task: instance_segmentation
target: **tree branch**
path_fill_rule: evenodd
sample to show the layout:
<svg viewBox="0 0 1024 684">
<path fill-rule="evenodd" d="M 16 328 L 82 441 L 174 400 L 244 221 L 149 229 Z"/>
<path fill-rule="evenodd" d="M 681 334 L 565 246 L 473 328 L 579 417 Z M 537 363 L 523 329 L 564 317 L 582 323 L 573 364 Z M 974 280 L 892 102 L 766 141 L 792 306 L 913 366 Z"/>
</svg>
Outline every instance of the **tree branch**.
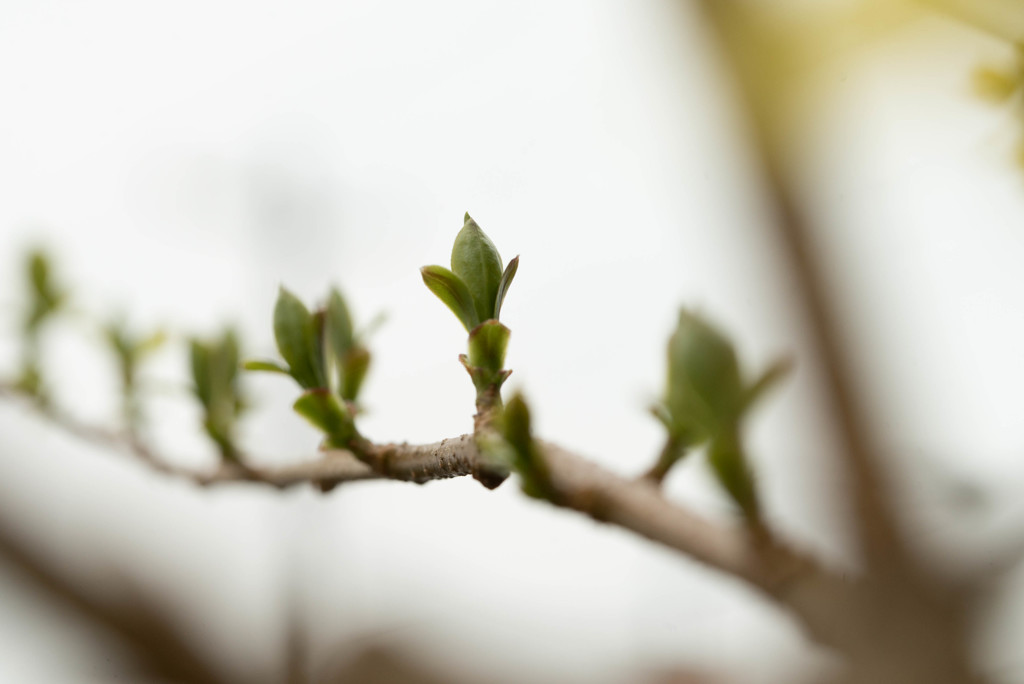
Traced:
<svg viewBox="0 0 1024 684">
<path fill-rule="evenodd" d="M 847 584 L 843 579 L 818 567 L 814 562 L 777 542 L 766 530 L 715 524 L 668 500 L 651 480 L 621 477 L 553 443 L 538 441 L 554 488 L 558 494 L 554 504 L 577 511 L 597 520 L 621 527 L 676 550 L 703 564 L 739 578 L 791 608 L 806 623 L 810 634 L 817 639 L 828 638 L 813 610 L 801 605 L 802 595 L 792 589 L 810 577 L 818 584 Z M 155 470 L 208 487 L 235 482 L 262 484 L 282 488 L 308 483 L 326 491 L 341 483 L 373 479 L 388 479 L 420 483 L 475 474 L 482 459 L 472 433 L 428 444 L 388 443 L 382 445 L 359 439 L 352 445 L 358 455 L 346 450 L 325 450 L 319 459 L 278 467 L 256 467 L 226 462 L 210 473 L 174 466 L 124 435 L 75 422 L 51 409 L 36 405 L 44 417 L 62 428 L 92 443 L 126 449 Z"/>
</svg>

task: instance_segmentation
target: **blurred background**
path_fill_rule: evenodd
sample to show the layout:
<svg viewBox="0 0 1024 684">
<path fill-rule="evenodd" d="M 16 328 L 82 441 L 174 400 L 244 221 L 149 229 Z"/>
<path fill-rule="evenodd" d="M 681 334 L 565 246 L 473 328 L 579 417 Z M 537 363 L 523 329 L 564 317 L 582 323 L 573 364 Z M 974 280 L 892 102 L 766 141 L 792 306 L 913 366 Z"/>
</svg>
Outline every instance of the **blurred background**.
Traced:
<svg viewBox="0 0 1024 684">
<path fill-rule="evenodd" d="M 433 441 L 471 430 L 474 391 L 458 361 L 465 332 L 420 283 L 419 266 L 446 261 L 467 209 L 508 259 L 520 253 L 520 270 L 502 313 L 513 333 L 508 363 L 534 408 L 539 433 L 621 473 L 639 473 L 654 462 L 662 432 L 644 408 L 661 392 L 664 346 L 680 305 L 695 306 L 732 335 L 751 374 L 784 353 L 797 359 L 797 372 L 754 414 L 748 433 L 769 520 L 787 539 L 838 567 L 856 566 L 843 486 L 815 383 L 800 360 L 810 353 L 792 306 L 793 284 L 770 228 L 773 216 L 749 149 L 749 125 L 697 6 L 686 2 L 410 0 L 274 3 L 3 0 L 0 27 L 0 350 L 7 370 L 17 362 L 23 252 L 39 243 L 51 249 L 79 312 L 47 335 L 46 360 L 59 401 L 81 419 L 112 425 L 118 416 L 115 365 L 94 323 L 122 314 L 136 329 L 212 335 L 228 322 L 240 328 L 247 356 L 272 356 L 271 310 L 281 283 L 312 303 L 337 283 L 361 323 L 387 315 L 370 340 L 375 357 L 365 392 L 364 434 L 379 440 Z M 350 484 L 324 495 L 304 487 L 281 493 L 240 483 L 206 491 L 60 433 L 15 402 L 1 404 L 0 518 L 56 566 L 103 594 L 132 585 L 169 611 L 198 650 L 251 681 L 282 681 L 290 625 L 300 624 L 313 674 L 377 644 L 390 644 L 427 669 L 471 681 L 629 682 L 684 668 L 751 682 L 797 682 L 830 665 L 787 617 L 746 586 L 637 538 L 524 497 L 513 480 L 491 493 L 467 478 L 418 486 L 391 482 Z M 1024 171 L 1016 163 L 1020 117 L 971 94 L 971 73 L 980 65 L 1013 60 L 1011 42 L 949 15 L 920 8 L 872 32 L 847 31 L 806 73 L 808 97 L 794 153 L 860 372 L 914 538 L 924 551 L 977 563 L 1024 535 L 1023 319 Z M 1 565 L 0 682 L 110 682 L 118 657 L 113 643 Z M 181 464 L 212 467 L 217 462 L 188 391 L 186 350 L 176 340 L 145 369 L 151 439 Z M 297 391 L 285 377 L 246 377 L 259 406 L 244 425 L 243 442 L 258 463 L 285 463 L 313 456 L 319 437 L 289 409 Z M 1024 578 L 1019 572 L 1003 581 L 981 628 L 978 649 L 1000 681 L 1023 682 Z M 736 515 L 700 458 L 691 458 L 666 482 L 670 494 L 713 519 Z M 785 3 L 788 11 L 806 11 L 811 34 L 818 15 L 855 2 Z"/>
</svg>

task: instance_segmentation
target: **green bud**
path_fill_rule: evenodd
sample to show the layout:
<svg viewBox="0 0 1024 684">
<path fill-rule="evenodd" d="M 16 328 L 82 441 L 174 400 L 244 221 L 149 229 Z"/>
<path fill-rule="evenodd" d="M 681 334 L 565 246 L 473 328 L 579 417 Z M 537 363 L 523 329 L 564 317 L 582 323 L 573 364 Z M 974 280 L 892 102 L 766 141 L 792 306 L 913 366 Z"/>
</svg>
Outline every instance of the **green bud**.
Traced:
<svg viewBox="0 0 1024 684">
<path fill-rule="evenodd" d="M 167 339 L 166 332 L 159 330 L 141 339 L 130 332 L 124 321 L 120 319 L 115 319 L 104 325 L 103 332 L 118 361 L 123 386 L 127 389 L 133 387 L 138 366 L 142 360 L 163 346 Z"/>
<path fill-rule="evenodd" d="M 495 310 L 503 274 L 501 258 L 495 246 L 467 212 L 464 225 L 456 237 L 451 254 L 451 269 L 466 285 L 474 303 L 478 321 L 482 322 L 496 317 Z"/>
<path fill-rule="evenodd" d="M 524 493 L 535 498 L 553 500 L 556 494 L 551 484 L 548 468 L 540 451 L 532 438 L 530 411 L 521 394 L 516 393 L 508 403 L 503 412 L 499 424 L 501 434 L 510 447 L 513 468 L 520 476 Z"/>
<path fill-rule="evenodd" d="M 507 347 L 511 333 L 508 328 L 496 320 L 491 319 L 482 323 L 470 332 L 468 347 L 469 351 L 468 360 L 470 366 L 483 369 L 493 374 L 499 373 L 503 368 Z"/>
<path fill-rule="evenodd" d="M 26 267 L 29 284 L 30 298 L 30 304 L 25 323 L 26 330 L 32 332 L 38 329 L 45 319 L 58 311 L 63 305 L 66 300 L 66 294 L 60 290 L 54 281 L 50 259 L 43 250 L 35 250 L 28 255 Z"/>
<path fill-rule="evenodd" d="M 332 364 L 336 374 L 335 388 L 345 401 L 355 401 L 369 366 L 371 358 L 369 350 L 357 342 L 348 308 L 338 289 L 332 289 L 325 310 L 325 335 L 328 349 L 332 358 Z"/>
<path fill-rule="evenodd" d="M 665 406 L 671 417 L 674 435 L 684 444 L 698 443 L 736 421 L 742 408 L 744 394 L 737 357 L 731 344 L 721 333 L 699 317 L 683 309 L 680 313 L 677 327 L 668 344 L 668 378 Z"/>
<path fill-rule="evenodd" d="M 320 341 L 317 334 L 317 324 L 314 317 L 300 300 L 285 288 L 281 286 L 274 312 L 274 331 L 278 350 L 289 366 L 289 372 L 299 385 L 306 389 L 325 387 L 327 383 L 323 368 Z"/>
<path fill-rule="evenodd" d="M 351 415 L 334 393 L 324 388 L 318 388 L 305 391 L 293 405 L 294 410 L 325 434 L 325 443 L 328 447 L 343 448 L 347 446 L 348 442 L 358 434 L 355 428 Z"/>
<path fill-rule="evenodd" d="M 237 460 L 237 454 L 234 444 L 235 423 L 246 407 L 238 388 L 239 353 L 237 339 L 233 331 L 227 329 L 221 338 L 209 342 L 193 339 L 190 344 L 192 373 L 195 393 L 204 410 L 203 424 L 207 433 L 218 445 L 224 459 Z"/>
</svg>

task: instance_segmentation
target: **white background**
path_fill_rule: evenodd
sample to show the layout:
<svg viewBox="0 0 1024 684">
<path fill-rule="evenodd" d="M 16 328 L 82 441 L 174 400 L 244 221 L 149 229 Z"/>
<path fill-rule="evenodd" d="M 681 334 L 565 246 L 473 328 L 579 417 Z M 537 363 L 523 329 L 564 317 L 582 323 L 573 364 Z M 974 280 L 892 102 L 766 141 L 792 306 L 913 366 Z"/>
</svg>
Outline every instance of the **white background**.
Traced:
<svg viewBox="0 0 1024 684">
<path fill-rule="evenodd" d="M 747 432 L 770 518 L 787 537 L 840 565 L 855 557 L 809 359 L 791 304 L 792 284 L 772 240 L 771 213 L 750 167 L 743 120 L 697 15 L 679 3 L 602 1 L 257 3 L 3 1 L 0 25 L 0 252 L 5 368 L 14 368 L 22 250 L 40 242 L 51 247 L 82 311 L 105 317 L 121 311 L 141 331 L 161 324 L 180 334 L 211 334 L 229 320 L 242 329 L 250 355 L 273 355 L 269 315 L 282 282 L 310 302 L 340 284 L 361 322 L 385 311 L 388 323 L 375 333 L 363 433 L 381 440 L 432 441 L 470 429 L 473 389 L 456 359 L 465 339 L 457 320 L 421 286 L 418 266 L 447 261 L 451 242 L 469 209 L 507 258 L 523 256 L 502 316 L 513 331 L 508 363 L 535 410 L 538 432 L 625 474 L 644 470 L 658 452 L 659 428 L 643 409 L 662 388 L 663 347 L 679 305 L 697 306 L 733 336 L 750 374 L 783 352 L 798 359 L 798 372 L 755 414 Z M 494 680 L 629 681 L 636 670 L 687 664 L 766 682 L 787 681 L 819 663 L 792 622 L 741 585 L 631 536 L 522 497 L 513 481 L 490 493 L 469 479 L 431 484 L 371 483 L 343 487 L 325 497 L 305 489 L 279 493 L 242 485 L 204 492 L 58 434 L 16 406 L 1 407 L 0 513 L 66 568 L 113 592 L 128 578 L 164 600 L 200 646 L 232 667 L 265 670 L 279 664 L 289 595 L 302 607 L 321 664 L 380 638 L 396 640 L 438 664 Z M 1024 287 L 1024 172 L 1011 163 L 1020 125 L 1011 113 L 970 98 L 969 74 L 978 63 L 1009 58 L 1005 44 L 938 16 L 878 39 L 816 74 L 829 87 L 804 138 L 809 185 L 864 383 L 901 478 L 913 536 L 929 551 L 961 547 L 974 561 L 1022 528 L 1024 471 Z M 105 651 L 14 577 L 3 576 L 0 682 L 106 681 Z M 116 414 L 111 361 L 85 317 L 55 328 L 47 353 L 62 402 L 82 417 L 105 422 Z M 153 437 L 167 452 L 200 468 L 215 463 L 185 389 L 186 358 L 177 343 L 151 366 Z M 312 456 L 317 435 L 288 410 L 295 389 L 280 377 L 251 377 L 260 408 L 246 423 L 245 444 L 263 463 Z M 1024 615 L 1021 585 L 1009 580 L 982 645 L 986 662 L 1009 681 L 1024 681 L 1024 664 L 1013 645 Z M 728 520 L 734 514 L 697 456 L 669 478 L 670 493 L 708 515 Z M 949 505 L 964 482 L 985 493 L 981 508 L 966 513 Z"/>
</svg>

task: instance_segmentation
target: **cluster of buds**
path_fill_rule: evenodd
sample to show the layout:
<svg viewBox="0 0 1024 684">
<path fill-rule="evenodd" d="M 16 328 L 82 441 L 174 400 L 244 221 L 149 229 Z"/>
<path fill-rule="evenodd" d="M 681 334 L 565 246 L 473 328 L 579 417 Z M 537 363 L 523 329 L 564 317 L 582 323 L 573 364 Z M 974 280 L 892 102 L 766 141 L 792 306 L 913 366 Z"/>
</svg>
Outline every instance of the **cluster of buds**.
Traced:
<svg viewBox="0 0 1024 684">
<path fill-rule="evenodd" d="M 278 350 L 285 363 L 263 360 L 247 361 L 243 366 L 248 370 L 276 372 L 290 376 L 304 391 L 292 407 L 325 434 L 324 446 L 343 448 L 358 435 L 354 422 L 358 395 L 370 364 L 371 354 L 355 333 L 347 305 L 337 289 L 332 289 L 324 306 L 312 312 L 293 294 L 281 287 L 274 312 L 274 334 Z"/>
<path fill-rule="evenodd" d="M 503 269 L 501 257 L 493 243 L 467 212 L 462 228 L 455 239 L 451 255 L 451 270 L 437 265 L 422 267 L 421 272 L 424 283 L 438 298 L 450 308 L 469 333 L 468 354 L 459 357 L 471 376 L 479 398 L 488 392 L 496 392 L 511 372 L 503 368 L 510 332 L 499 320 L 502 304 L 518 268 L 519 257 L 514 257 Z"/>
</svg>

